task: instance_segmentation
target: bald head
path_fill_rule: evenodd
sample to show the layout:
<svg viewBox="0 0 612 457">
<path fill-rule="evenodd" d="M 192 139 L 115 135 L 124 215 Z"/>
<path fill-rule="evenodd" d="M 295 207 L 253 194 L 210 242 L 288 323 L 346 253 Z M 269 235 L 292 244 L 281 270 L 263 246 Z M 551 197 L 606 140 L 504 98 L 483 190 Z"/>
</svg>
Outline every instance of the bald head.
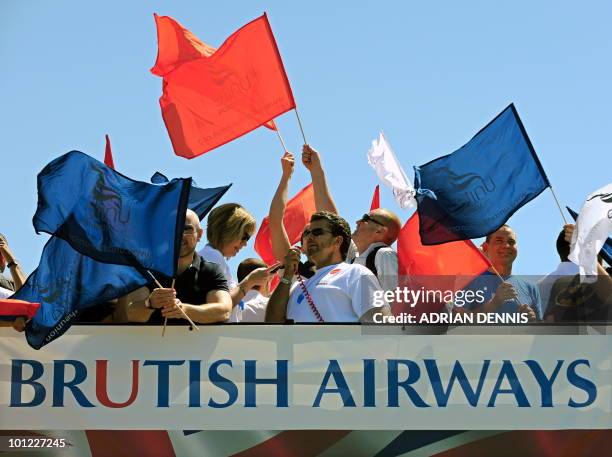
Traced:
<svg viewBox="0 0 612 457">
<path fill-rule="evenodd" d="M 398 237 L 401 227 L 401 223 L 397 215 L 389 210 L 381 208 L 372 210 L 357 221 L 357 225 L 355 230 L 351 236 L 356 245 L 359 252 L 365 251 L 372 243 L 381 242 L 387 245 L 391 245 Z"/>
<path fill-rule="evenodd" d="M 401 222 L 398 216 L 393 212 L 387 209 L 381 208 L 373 210 L 369 212 L 376 217 L 376 219 L 383 223 L 387 230 L 384 235 L 383 240 L 386 244 L 390 245 L 396 241 L 399 235 L 401 228 Z"/>
<path fill-rule="evenodd" d="M 198 215 L 192 210 L 188 209 L 186 212 L 186 216 L 185 223 L 181 245 L 180 257 L 192 257 L 196 247 L 202 236 L 203 232 Z"/>
<path fill-rule="evenodd" d="M 192 225 L 196 228 L 200 228 L 201 229 L 200 221 L 198 215 L 193 210 L 189 209 L 187 209 L 186 214 L 186 224 L 188 224 Z"/>
</svg>

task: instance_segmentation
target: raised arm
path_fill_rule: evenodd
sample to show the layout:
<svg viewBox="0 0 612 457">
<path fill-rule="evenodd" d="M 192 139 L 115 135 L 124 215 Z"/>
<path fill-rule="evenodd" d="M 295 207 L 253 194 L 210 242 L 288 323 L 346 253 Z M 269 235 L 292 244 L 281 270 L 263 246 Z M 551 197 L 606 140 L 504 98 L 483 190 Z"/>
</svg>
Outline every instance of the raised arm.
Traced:
<svg viewBox="0 0 612 457">
<path fill-rule="evenodd" d="M 265 323 L 284 323 L 286 319 L 288 302 L 290 294 L 291 280 L 296 273 L 300 257 L 300 252 L 296 249 L 289 249 L 284 261 L 285 268 L 283 277 L 270 298 L 266 310 Z"/>
<path fill-rule="evenodd" d="M 10 248 L 6 239 L 0 236 L 0 254 L 4 259 L 12 277 L 16 291 L 20 289 L 23 285 L 27 279 L 19 264 L 15 258 Z"/>
<path fill-rule="evenodd" d="M 315 204 L 317 211 L 327 211 L 338 214 L 338 211 L 332 197 L 327 184 L 325 175 L 318 152 L 310 146 L 305 144 L 302 150 L 302 162 L 304 165 L 310 172 L 312 180 L 315 199 Z"/>
<path fill-rule="evenodd" d="M 282 175 L 270 206 L 269 213 L 269 223 L 272 249 L 274 257 L 279 261 L 283 260 L 291 246 L 284 225 L 283 220 L 288 197 L 288 185 L 294 169 L 294 156 L 290 153 L 286 151 L 281 159 Z"/>
</svg>

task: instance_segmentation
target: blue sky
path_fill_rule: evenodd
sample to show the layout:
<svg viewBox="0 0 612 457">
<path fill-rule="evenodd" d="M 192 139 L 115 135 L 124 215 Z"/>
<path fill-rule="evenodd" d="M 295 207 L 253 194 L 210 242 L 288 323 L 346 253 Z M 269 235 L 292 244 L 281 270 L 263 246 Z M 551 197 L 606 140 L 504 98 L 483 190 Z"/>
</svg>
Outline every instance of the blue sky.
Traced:
<svg viewBox="0 0 612 457">
<path fill-rule="evenodd" d="M 321 152 L 331 188 L 341 213 L 352 224 L 368 208 L 377 179 L 365 158 L 372 139 L 383 129 L 410 178 L 413 167 L 459 148 L 510 102 L 514 102 L 560 201 L 578 209 L 587 194 L 611 181 L 612 121 L 608 107 L 612 106 L 612 36 L 608 28 L 612 10 L 611 2 L 434 2 L 127 2 L 27 1 L 5 0 L 0 4 L 0 90 L 2 101 L 0 110 L 2 199 L 0 227 L 28 274 L 36 267 L 46 235 L 36 235 L 30 222 L 36 208 L 36 174 L 52 159 L 75 148 L 102 160 L 105 132 L 111 136 L 117 170 L 136 179 L 147 180 L 157 169 L 170 177 L 191 176 L 203 187 L 235 183 L 222 202 L 239 201 L 260 220 L 265 217 L 280 174 L 281 147 L 275 135 L 264 127 L 191 161 L 175 156 L 160 114 L 161 79 L 149 73 L 158 52 L 153 12 L 174 17 L 206 43 L 217 46 L 236 29 L 266 10 L 282 55 L 309 142 Z M 544 274 L 557 265 L 554 241 L 563 222 L 549 190 L 518 211 L 509 221 L 518 234 L 519 252 L 515 273 Z M 298 153 L 303 143 L 292 111 L 276 120 L 289 148 Z M 382 205 L 395 210 L 404 221 L 410 216 L 396 205 L 388 188 L 381 189 Z M 309 182 L 307 171 L 298 165 L 290 191 L 295 193 Z M 254 254 L 251 242 L 230 264 Z"/>
</svg>

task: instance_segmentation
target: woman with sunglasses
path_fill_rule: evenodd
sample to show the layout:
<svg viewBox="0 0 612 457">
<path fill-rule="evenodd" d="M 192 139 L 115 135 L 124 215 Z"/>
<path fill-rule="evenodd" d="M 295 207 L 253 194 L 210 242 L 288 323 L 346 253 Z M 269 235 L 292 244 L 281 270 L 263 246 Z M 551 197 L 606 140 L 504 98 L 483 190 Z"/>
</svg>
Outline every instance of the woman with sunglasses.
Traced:
<svg viewBox="0 0 612 457">
<path fill-rule="evenodd" d="M 245 247 L 251 236 L 255 233 L 256 225 L 255 219 L 242 205 L 235 203 L 226 203 L 215 208 L 209 213 L 206 234 L 208 242 L 199 253 L 204 260 L 218 264 L 224 273 L 230 289 L 233 305 L 237 305 L 250 289 L 266 282 L 270 275 L 265 268 L 260 268 L 253 271 L 239 283 L 233 278 L 227 259 L 235 256 L 241 249 Z"/>
</svg>

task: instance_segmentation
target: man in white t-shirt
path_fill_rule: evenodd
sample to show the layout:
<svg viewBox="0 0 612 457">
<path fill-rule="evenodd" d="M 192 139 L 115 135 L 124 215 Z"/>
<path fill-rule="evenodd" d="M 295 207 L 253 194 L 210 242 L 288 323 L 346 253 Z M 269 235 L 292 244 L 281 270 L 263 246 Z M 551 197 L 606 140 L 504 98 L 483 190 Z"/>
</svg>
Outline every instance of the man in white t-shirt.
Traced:
<svg viewBox="0 0 612 457">
<path fill-rule="evenodd" d="M 357 226 L 352 235 L 352 240 L 346 262 L 363 265 L 376 275 L 383 289 L 387 291 L 394 291 L 398 284 L 398 261 L 397 254 L 391 246 L 397 239 L 401 228 L 401 222 L 397 215 L 387 209 L 378 208 L 370 211 L 357 221 Z M 323 210 L 338 214 L 337 209 L 328 186 L 321 160 L 318 152 L 309 145 L 303 145 L 302 162 L 309 171 L 311 175 L 317 211 Z"/>
<path fill-rule="evenodd" d="M 375 313 L 390 314 L 389 307 L 373 298 L 382 290 L 376 276 L 363 265 L 344 263 L 351 240 L 350 228 L 347 222 L 335 214 L 325 211 L 319 211 L 313 215 L 302 236 L 302 244 L 310 261 L 316 265 L 317 271 L 314 276 L 305 281 L 300 279 L 292 288 L 292 280 L 297 270 L 300 254 L 297 249 L 291 249 L 284 260 L 285 270 L 278 286 L 269 301 L 266 313 L 266 322 L 284 322 L 288 319 L 298 322 L 371 322 Z"/>
</svg>

